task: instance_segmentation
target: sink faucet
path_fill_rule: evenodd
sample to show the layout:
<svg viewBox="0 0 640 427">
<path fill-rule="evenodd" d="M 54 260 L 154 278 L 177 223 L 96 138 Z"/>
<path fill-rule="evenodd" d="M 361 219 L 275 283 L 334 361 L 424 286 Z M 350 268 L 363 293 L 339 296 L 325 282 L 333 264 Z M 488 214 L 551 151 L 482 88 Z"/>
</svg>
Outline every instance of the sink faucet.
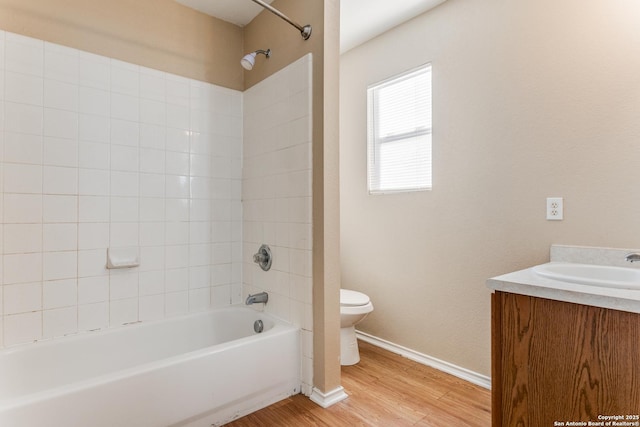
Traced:
<svg viewBox="0 0 640 427">
<path fill-rule="evenodd" d="M 249 295 L 246 300 L 246 305 L 250 305 L 256 303 L 265 303 L 265 305 L 268 301 L 268 296 L 267 292 L 262 292 L 257 294 L 251 295 Z"/>
<path fill-rule="evenodd" d="M 634 263 L 632 262 L 640 261 L 640 253 L 630 253 L 626 255 L 626 261 L 630 262 Z"/>
</svg>

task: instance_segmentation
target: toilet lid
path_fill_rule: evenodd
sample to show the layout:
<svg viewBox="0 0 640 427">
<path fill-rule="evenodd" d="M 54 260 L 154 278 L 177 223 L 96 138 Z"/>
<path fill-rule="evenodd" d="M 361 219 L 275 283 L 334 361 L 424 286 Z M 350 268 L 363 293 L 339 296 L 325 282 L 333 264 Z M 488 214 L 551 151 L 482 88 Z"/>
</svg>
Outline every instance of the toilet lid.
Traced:
<svg viewBox="0 0 640 427">
<path fill-rule="evenodd" d="M 341 289 L 340 292 L 340 302 L 341 306 L 362 306 L 367 304 L 370 300 L 367 295 L 360 292 L 355 291 L 351 290 Z"/>
</svg>

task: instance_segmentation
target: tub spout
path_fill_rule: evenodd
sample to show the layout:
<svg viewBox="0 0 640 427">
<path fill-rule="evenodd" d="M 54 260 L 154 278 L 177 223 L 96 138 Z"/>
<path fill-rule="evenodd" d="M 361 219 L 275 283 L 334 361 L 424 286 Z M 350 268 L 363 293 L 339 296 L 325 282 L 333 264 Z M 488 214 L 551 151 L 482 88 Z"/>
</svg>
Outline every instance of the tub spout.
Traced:
<svg viewBox="0 0 640 427">
<path fill-rule="evenodd" d="M 640 253 L 630 253 L 626 255 L 626 261 L 631 262 L 631 263 L 640 261 Z"/>
<path fill-rule="evenodd" d="M 268 301 L 268 295 L 266 292 L 262 292 L 257 294 L 251 295 L 249 295 L 246 300 L 246 305 L 250 305 L 256 303 L 265 303 L 265 305 Z"/>
</svg>

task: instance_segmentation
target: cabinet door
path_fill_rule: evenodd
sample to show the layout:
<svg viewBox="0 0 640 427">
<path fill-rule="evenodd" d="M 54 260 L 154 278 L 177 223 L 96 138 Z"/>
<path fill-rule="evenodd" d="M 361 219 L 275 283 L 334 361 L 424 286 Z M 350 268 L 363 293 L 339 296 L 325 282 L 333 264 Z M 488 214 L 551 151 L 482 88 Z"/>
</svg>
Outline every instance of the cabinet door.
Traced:
<svg viewBox="0 0 640 427">
<path fill-rule="evenodd" d="M 599 415 L 635 415 L 640 413 L 640 314 L 631 313 L 500 292 L 493 295 L 493 344 L 494 426 L 520 426 L 524 427 L 559 426 L 568 421 L 599 421 Z"/>
</svg>

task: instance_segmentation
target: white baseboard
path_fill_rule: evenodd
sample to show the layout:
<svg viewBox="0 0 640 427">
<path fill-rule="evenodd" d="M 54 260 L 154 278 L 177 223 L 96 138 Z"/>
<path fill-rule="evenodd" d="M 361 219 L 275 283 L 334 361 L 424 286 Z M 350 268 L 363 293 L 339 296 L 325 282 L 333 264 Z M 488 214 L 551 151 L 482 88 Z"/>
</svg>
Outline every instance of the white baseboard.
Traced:
<svg viewBox="0 0 640 427">
<path fill-rule="evenodd" d="M 333 390 L 326 393 L 321 392 L 321 391 L 314 387 L 310 398 L 313 402 L 324 408 L 327 408 L 347 398 L 348 396 L 341 385 Z"/>
<path fill-rule="evenodd" d="M 491 389 L 491 378 L 467 369 L 415 351 L 360 331 L 355 330 L 357 338 L 369 343 L 405 357 L 418 363 L 426 365 L 447 373 L 487 389 Z"/>
</svg>

